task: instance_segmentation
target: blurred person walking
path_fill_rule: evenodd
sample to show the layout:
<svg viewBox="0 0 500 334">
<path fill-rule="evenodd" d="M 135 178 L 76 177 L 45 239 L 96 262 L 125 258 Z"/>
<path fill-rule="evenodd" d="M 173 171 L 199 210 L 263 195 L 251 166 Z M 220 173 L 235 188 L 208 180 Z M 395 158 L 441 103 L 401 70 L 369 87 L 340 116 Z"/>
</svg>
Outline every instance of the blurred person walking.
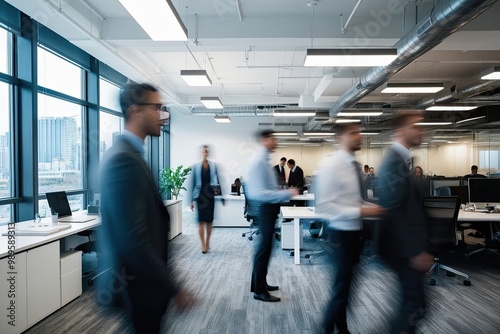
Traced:
<svg viewBox="0 0 500 334">
<path fill-rule="evenodd" d="M 419 111 L 396 114 L 393 120 L 394 134 L 394 142 L 387 152 L 384 158 L 375 182 L 380 205 L 388 210 L 383 222 L 379 223 L 378 238 L 378 250 L 380 255 L 397 273 L 401 289 L 402 299 L 398 314 L 392 323 L 391 333 L 415 333 L 417 321 L 424 317 L 426 310 L 426 301 L 423 280 L 424 275 L 430 268 L 434 262 L 434 256 L 426 251 L 427 238 L 426 229 L 426 217 L 422 200 L 423 195 L 411 172 L 413 162 L 411 148 L 419 146 L 422 141 L 423 129 L 415 124 L 422 120 L 423 116 Z"/>
<path fill-rule="evenodd" d="M 102 248 L 111 269 L 98 279 L 97 299 L 103 304 L 125 307 L 136 333 L 160 333 L 161 320 L 171 299 L 181 308 L 191 305 L 192 299 L 174 280 L 172 270 L 167 268 L 168 248 L 169 215 L 160 196 L 158 188 L 144 159 L 144 140 L 146 136 L 160 136 L 161 127 L 168 118 L 168 113 L 161 110 L 161 97 L 156 87 L 148 84 L 138 84 L 134 83 L 125 85 L 120 95 L 120 105 L 125 118 L 125 129 L 122 135 L 105 155 L 101 168 L 101 186 Z"/>
<path fill-rule="evenodd" d="M 346 318 L 349 295 L 355 264 L 359 262 L 360 253 L 363 246 L 362 227 L 362 217 L 378 217 L 383 213 L 383 209 L 376 205 L 366 202 L 367 198 L 360 164 L 355 160 L 355 152 L 361 150 L 362 138 L 359 125 L 352 123 L 338 124 L 335 129 L 339 150 L 324 160 L 319 169 L 316 182 L 316 212 L 328 219 L 327 227 L 332 244 L 334 248 L 333 259 L 336 266 L 336 273 L 333 283 L 333 294 L 325 313 L 323 324 L 324 333 L 334 333 L 335 326 L 338 333 L 344 334 L 349 333 Z"/>
<path fill-rule="evenodd" d="M 279 302 L 280 298 L 270 294 L 269 291 L 279 290 L 279 286 L 273 286 L 268 284 L 267 279 L 268 267 L 272 249 L 273 237 L 275 223 L 280 209 L 280 203 L 288 202 L 291 197 L 298 194 L 298 190 L 294 188 L 285 190 L 279 190 L 276 174 L 270 163 L 270 154 L 277 148 L 277 141 L 272 130 L 263 130 L 258 132 L 257 139 L 261 147 L 260 149 L 251 160 L 248 165 L 247 175 L 244 180 L 245 188 L 245 196 L 248 196 L 248 200 L 250 204 L 258 207 L 259 242 L 255 251 L 253 263 L 253 269 L 251 283 L 251 292 L 254 292 L 254 299 L 269 302 Z"/>
</svg>

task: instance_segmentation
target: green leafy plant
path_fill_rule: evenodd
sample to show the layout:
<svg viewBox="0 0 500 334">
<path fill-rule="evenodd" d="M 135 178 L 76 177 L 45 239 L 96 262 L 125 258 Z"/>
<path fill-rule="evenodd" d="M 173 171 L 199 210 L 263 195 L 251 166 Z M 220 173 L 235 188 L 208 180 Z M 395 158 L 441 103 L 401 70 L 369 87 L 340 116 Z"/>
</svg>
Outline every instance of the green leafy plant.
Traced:
<svg viewBox="0 0 500 334">
<path fill-rule="evenodd" d="M 160 171 L 160 193 L 163 195 L 167 195 L 169 191 L 176 200 L 181 190 L 187 190 L 183 185 L 191 171 L 191 167 L 185 168 L 181 165 L 176 168 L 166 168 Z"/>
</svg>

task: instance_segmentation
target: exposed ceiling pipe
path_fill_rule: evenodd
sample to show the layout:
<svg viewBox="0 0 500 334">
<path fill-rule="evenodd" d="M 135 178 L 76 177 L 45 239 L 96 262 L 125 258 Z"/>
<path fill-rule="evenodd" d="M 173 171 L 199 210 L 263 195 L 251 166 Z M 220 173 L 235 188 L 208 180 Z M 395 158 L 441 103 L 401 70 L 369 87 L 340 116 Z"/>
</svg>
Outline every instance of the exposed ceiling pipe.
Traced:
<svg viewBox="0 0 500 334">
<path fill-rule="evenodd" d="M 348 108 L 370 93 L 419 57 L 439 44 L 447 37 L 461 28 L 496 3 L 499 0 L 441 0 L 426 18 L 420 24 L 416 26 L 399 41 L 394 45 L 398 50 L 398 57 L 390 64 L 384 67 L 377 67 L 370 69 L 361 77 L 359 81 L 341 96 L 330 110 L 330 116 L 334 117 L 341 109 Z"/>
<path fill-rule="evenodd" d="M 500 86 L 500 82 L 493 80 L 481 80 L 481 74 L 477 74 L 470 78 L 458 82 L 451 87 L 433 95 L 425 97 L 417 102 L 415 107 L 419 109 L 424 109 L 438 103 L 446 103 L 467 98 L 484 92 Z"/>
</svg>

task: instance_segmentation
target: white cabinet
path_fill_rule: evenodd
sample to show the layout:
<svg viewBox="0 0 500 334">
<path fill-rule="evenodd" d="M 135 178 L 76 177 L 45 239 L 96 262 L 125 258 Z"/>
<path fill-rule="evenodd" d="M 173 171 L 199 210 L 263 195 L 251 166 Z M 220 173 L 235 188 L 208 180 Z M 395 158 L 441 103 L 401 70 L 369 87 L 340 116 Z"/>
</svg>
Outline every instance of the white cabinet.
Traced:
<svg viewBox="0 0 500 334">
<path fill-rule="evenodd" d="M 282 249 L 294 249 L 294 222 L 283 222 L 281 226 L 281 239 Z M 301 235 L 299 236 L 300 240 L 300 247 L 302 250 L 303 246 L 303 240 L 302 229 L 303 227 L 301 223 L 300 225 L 300 229 Z"/>
<path fill-rule="evenodd" d="M 28 318 L 28 326 L 32 325 L 61 307 L 60 290 L 60 251 L 59 240 L 51 243 L 27 251 L 27 284 Z"/>
<path fill-rule="evenodd" d="M 62 252 L 60 259 L 61 285 L 61 306 L 63 306 L 69 302 L 82 294 L 82 251 L 69 251 L 67 252 Z"/>
<path fill-rule="evenodd" d="M 215 204 L 214 218 L 213 227 L 248 227 L 249 223 L 244 216 L 245 196 L 238 196 L 228 195 L 223 197 L 226 205 L 222 205 L 221 197 L 216 197 Z"/>
<path fill-rule="evenodd" d="M 60 292 L 60 269 L 59 265 L 60 251 L 59 240 L 14 255 L 15 268 L 9 267 L 9 257 L 0 260 L 1 277 L 0 282 L 0 308 L 8 312 L 0 317 L 0 333 L 5 334 L 22 332 L 57 309 L 61 307 Z M 15 327 L 8 323 L 14 319 Z M 10 313 L 13 317 L 7 317 Z"/>
<path fill-rule="evenodd" d="M 10 263 L 8 258 L 4 258 L 0 260 L 0 309 L 2 313 L 0 317 L 0 333 L 5 334 L 9 334 L 20 333 L 27 328 L 27 311 L 26 280 L 27 268 L 26 266 L 27 252 L 22 252 L 18 254 L 15 254 Z"/>
<path fill-rule="evenodd" d="M 170 230 L 168 240 L 170 240 L 182 233 L 182 200 L 165 200 L 164 203 L 166 207 L 170 217 Z"/>
</svg>

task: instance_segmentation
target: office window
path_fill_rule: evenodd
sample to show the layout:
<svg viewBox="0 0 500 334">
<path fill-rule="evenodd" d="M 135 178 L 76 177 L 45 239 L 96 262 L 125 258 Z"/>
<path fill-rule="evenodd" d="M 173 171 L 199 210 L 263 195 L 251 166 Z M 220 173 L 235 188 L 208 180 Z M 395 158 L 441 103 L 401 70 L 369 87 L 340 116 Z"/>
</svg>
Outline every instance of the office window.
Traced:
<svg viewBox="0 0 500 334">
<path fill-rule="evenodd" d="M 490 172 L 495 172 L 499 170 L 499 151 L 495 150 L 480 150 L 479 153 L 479 169 L 489 169 L 492 171 Z"/>
<path fill-rule="evenodd" d="M 39 93 L 38 96 L 38 159 L 39 193 L 43 194 L 47 192 L 61 190 L 74 190 L 83 188 L 82 175 L 82 114 L 83 106 L 52 97 Z"/>
<path fill-rule="evenodd" d="M 121 109 L 119 103 L 119 98 L 120 88 L 114 84 L 104 79 L 100 78 L 99 83 L 99 90 L 100 106 L 116 111 L 121 113 Z"/>
<path fill-rule="evenodd" d="M 11 115 L 12 96 L 11 92 L 10 85 L 6 83 L 0 82 L 0 199 L 14 196 L 13 195 L 12 187 L 13 181 L 12 174 L 12 161 L 11 159 L 13 155 L 12 134 L 11 123 L 10 119 Z"/>
<path fill-rule="evenodd" d="M 124 118 L 110 113 L 105 112 L 101 110 L 100 113 L 99 127 L 100 135 L 100 148 L 99 146 L 100 157 L 101 161 L 105 153 L 115 142 L 118 137 L 122 132 L 124 128 Z"/>
<path fill-rule="evenodd" d="M 12 34 L 6 30 L 0 27 L 0 72 L 7 74 L 11 74 L 11 68 L 12 48 Z"/>
<path fill-rule="evenodd" d="M 47 88 L 78 98 L 83 98 L 84 94 L 83 87 L 84 72 L 81 68 L 74 64 L 41 47 L 38 47 L 38 85 L 42 87 Z"/>
</svg>

